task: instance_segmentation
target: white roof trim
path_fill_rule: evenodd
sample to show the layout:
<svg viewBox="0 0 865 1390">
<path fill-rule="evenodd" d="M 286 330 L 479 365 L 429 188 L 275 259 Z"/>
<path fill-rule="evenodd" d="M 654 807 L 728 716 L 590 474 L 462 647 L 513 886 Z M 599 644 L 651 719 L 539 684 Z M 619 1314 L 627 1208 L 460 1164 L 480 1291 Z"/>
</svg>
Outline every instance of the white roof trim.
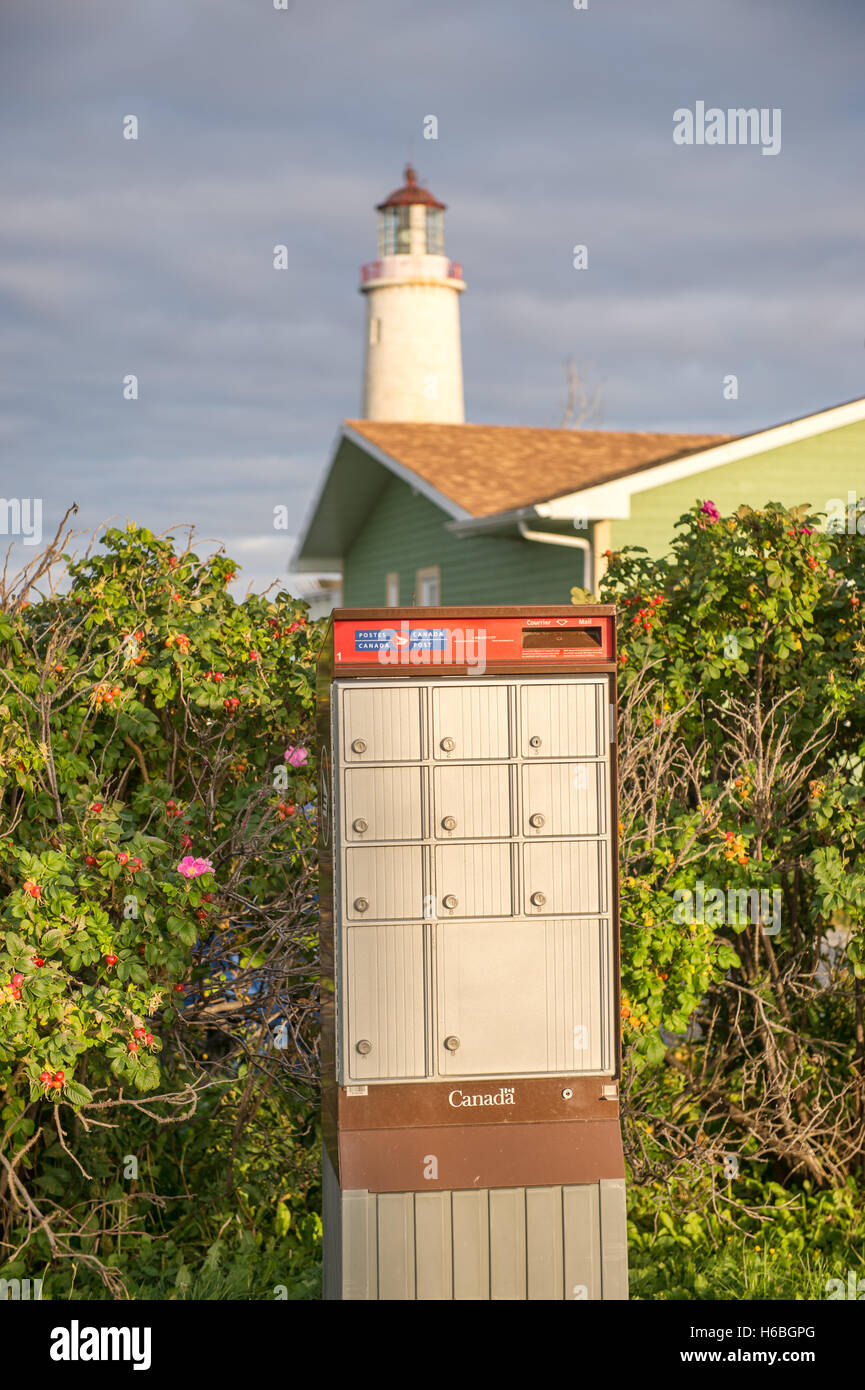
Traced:
<svg viewBox="0 0 865 1390">
<path fill-rule="evenodd" d="M 857 400 L 688 455 L 683 458 L 659 464 L 597 486 L 570 493 L 545 503 L 536 503 L 534 509 L 539 516 L 551 519 L 567 518 L 576 514 L 595 519 L 626 519 L 630 517 L 630 499 L 632 495 L 648 490 L 845 426 L 865 420 L 865 397 Z"/>
<path fill-rule="evenodd" d="M 534 506 L 530 506 L 478 517 L 471 516 L 465 520 L 446 521 L 444 529 L 456 535 L 473 535 L 488 531 L 500 530 L 510 526 L 516 527 L 519 521 L 534 517 L 536 513 Z"/>
</svg>

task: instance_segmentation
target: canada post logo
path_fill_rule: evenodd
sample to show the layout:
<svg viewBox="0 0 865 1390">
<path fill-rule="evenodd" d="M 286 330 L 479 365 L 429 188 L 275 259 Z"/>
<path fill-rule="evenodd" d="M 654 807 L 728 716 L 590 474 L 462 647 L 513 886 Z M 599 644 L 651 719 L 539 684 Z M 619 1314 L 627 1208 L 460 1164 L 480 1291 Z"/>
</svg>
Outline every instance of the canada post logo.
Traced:
<svg viewBox="0 0 865 1390">
<path fill-rule="evenodd" d="M 445 651 L 448 634 L 447 629 L 424 628 L 411 628 L 401 631 L 391 628 L 378 628 L 374 629 L 360 629 L 355 631 L 355 650 L 359 652 L 389 652 L 404 649 L 410 652 L 435 651 Z"/>
<path fill-rule="evenodd" d="M 501 1086 L 496 1093 L 466 1093 L 461 1090 L 454 1090 L 449 1093 L 448 1100 L 449 1105 L 454 1108 L 481 1106 L 515 1105 L 515 1088 Z"/>
<path fill-rule="evenodd" d="M 482 675 L 486 668 L 486 648 L 487 634 L 485 628 L 433 627 L 412 626 L 408 620 L 403 620 L 393 627 L 357 628 L 354 633 L 356 653 L 374 653 L 379 664 L 383 666 L 469 666 Z"/>
</svg>

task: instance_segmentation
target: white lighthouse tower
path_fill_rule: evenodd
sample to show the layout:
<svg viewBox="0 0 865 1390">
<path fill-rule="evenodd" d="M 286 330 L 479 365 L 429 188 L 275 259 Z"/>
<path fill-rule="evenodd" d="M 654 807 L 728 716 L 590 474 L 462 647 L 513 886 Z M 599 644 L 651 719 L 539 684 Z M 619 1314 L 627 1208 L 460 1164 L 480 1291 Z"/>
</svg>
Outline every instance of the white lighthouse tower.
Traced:
<svg viewBox="0 0 865 1390">
<path fill-rule="evenodd" d="M 446 258 L 444 246 L 444 204 L 416 183 L 416 174 L 410 164 L 405 169 L 405 184 L 378 206 L 378 260 L 362 266 L 360 290 L 367 298 L 367 323 L 362 416 L 371 420 L 464 423 L 464 409 L 458 296 L 465 288 L 461 266 Z"/>
</svg>

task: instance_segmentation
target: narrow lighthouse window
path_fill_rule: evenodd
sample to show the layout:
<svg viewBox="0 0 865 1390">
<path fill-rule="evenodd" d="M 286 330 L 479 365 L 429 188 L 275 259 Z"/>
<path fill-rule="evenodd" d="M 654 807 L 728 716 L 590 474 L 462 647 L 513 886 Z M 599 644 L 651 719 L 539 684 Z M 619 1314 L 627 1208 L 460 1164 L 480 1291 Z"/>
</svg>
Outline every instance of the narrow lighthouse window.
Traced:
<svg viewBox="0 0 865 1390">
<path fill-rule="evenodd" d="M 402 206 L 396 209 L 397 215 L 396 246 L 397 254 L 408 254 L 411 250 L 410 206 Z"/>
<path fill-rule="evenodd" d="M 444 255 L 444 247 L 443 212 L 439 209 L 427 208 L 426 219 L 426 249 L 428 254 L 435 255 Z"/>
<path fill-rule="evenodd" d="M 380 213 L 379 232 L 379 256 L 410 253 L 411 247 L 410 206 L 400 206 L 383 209 Z"/>
<path fill-rule="evenodd" d="M 394 253 L 396 241 L 396 208 L 387 208 L 380 211 L 379 216 L 379 226 L 378 249 L 380 258 Z"/>
</svg>

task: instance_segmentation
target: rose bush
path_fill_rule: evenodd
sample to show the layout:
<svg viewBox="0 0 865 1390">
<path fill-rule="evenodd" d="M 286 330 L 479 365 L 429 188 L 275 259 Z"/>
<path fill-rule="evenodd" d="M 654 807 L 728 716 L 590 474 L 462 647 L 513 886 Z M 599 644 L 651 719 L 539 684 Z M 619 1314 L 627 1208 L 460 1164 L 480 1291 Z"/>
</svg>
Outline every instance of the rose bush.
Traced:
<svg viewBox="0 0 865 1390">
<path fill-rule="evenodd" d="M 629 1145 L 634 1172 L 658 1172 L 663 1152 L 720 1164 L 725 1153 L 826 1185 L 860 1171 L 865 1143 L 865 1049 L 862 982 L 865 977 L 865 630 L 862 615 L 865 563 L 858 528 L 832 532 L 806 508 L 742 508 L 724 518 L 712 501 L 702 501 L 682 518 L 669 557 L 655 561 L 636 548 L 610 555 L 601 597 L 619 607 L 623 1028 L 631 1060 Z"/>
<path fill-rule="evenodd" d="M 71 1107 L 86 1127 L 89 1116 L 109 1116 L 135 1095 L 150 1096 L 154 1115 L 193 1109 L 204 1088 L 236 1078 L 239 1060 L 254 1072 L 276 1067 L 295 1086 L 316 1081 L 313 758 L 286 760 L 286 748 L 307 749 L 311 735 L 312 678 L 316 633 L 301 604 L 283 592 L 234 600 L 227 587 L 237 567 L 221 554 L 203 560 L 190 548 L 132 526 L 106 531 L 99 551 L 60 561 L 61 537 L 29 575 L 4 593 L 0 616 L 0 870 L 0 1196 L 23 1210 L 27 1172 L 35 1173 L 51 1110 Z M 66 577 L 43 594 L 32 582 L 56 577 L 61 564 Z M 278 1030 L 288 1031 L 292 1046 L 273 1043 Z"/>
</svg>

